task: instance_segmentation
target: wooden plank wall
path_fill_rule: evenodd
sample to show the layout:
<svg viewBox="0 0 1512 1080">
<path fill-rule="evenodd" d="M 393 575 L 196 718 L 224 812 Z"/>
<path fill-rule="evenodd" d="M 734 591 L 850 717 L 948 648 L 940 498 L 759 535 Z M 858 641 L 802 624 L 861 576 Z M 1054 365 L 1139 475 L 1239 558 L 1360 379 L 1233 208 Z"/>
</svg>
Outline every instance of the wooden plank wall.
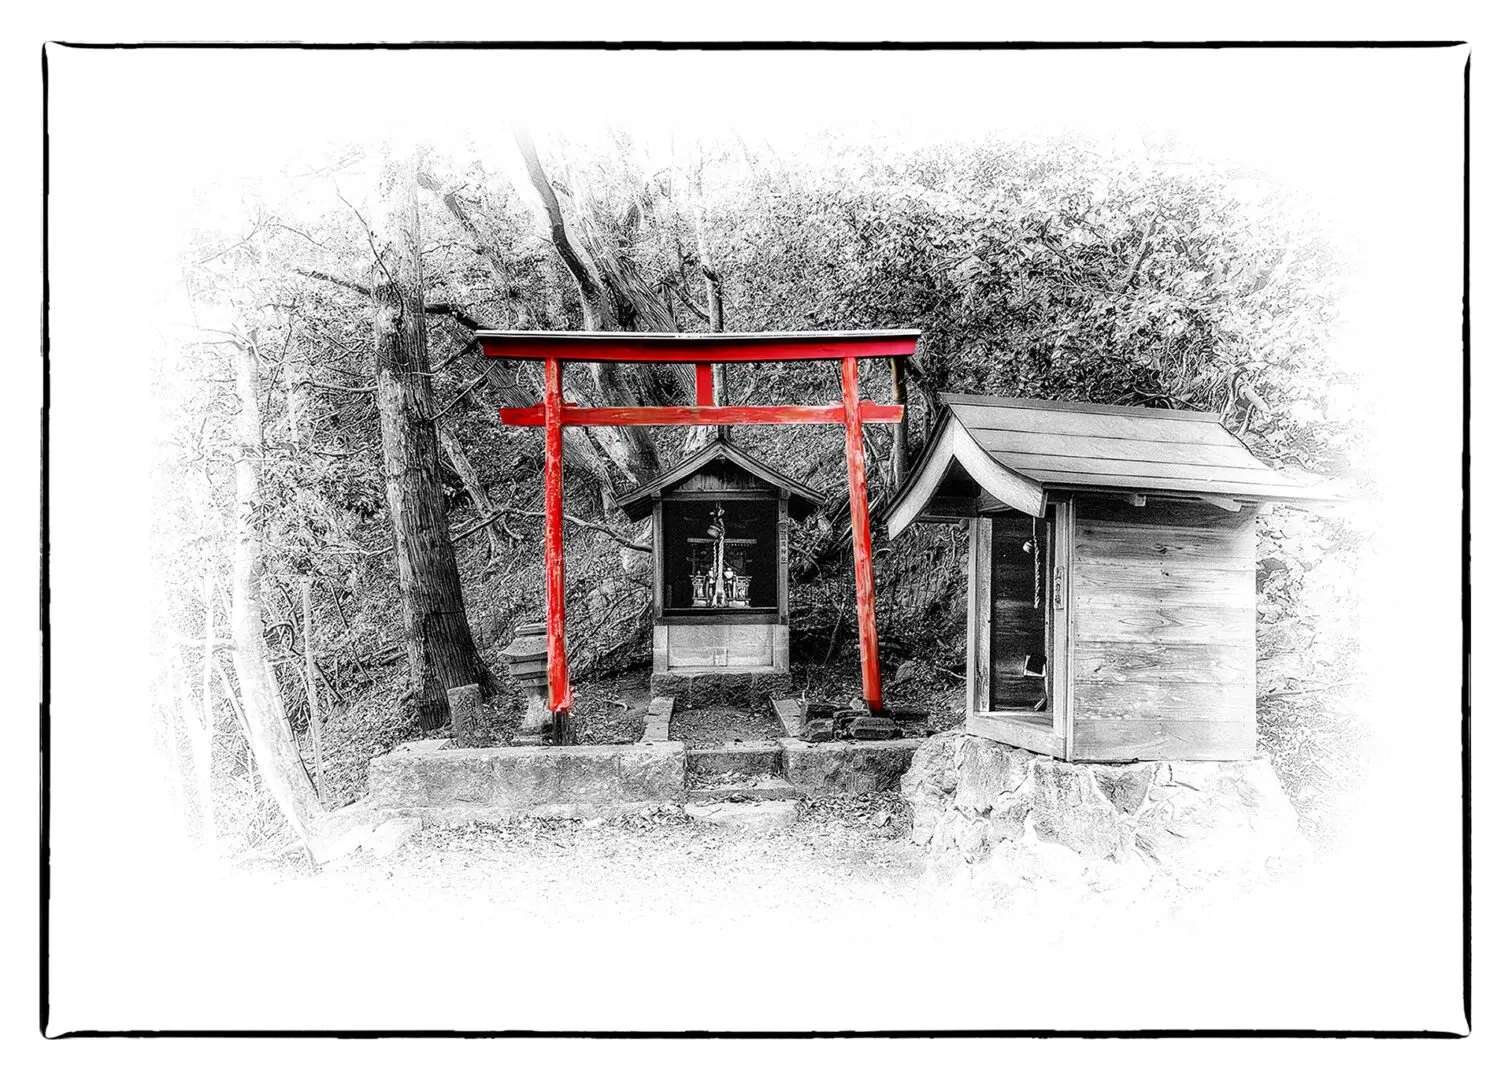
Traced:
<svg viewBox="0 0 1512 1080">
<path fill-rule="evenodd" d="M 1075 600 L 1073 756 L 1079 760 L 1176 759 L 1227 760 L 1251 757 L 1255 746 L 1255 602 L 1254 511 L 1231 512 L 1203 504 L 1151 498 L 1143 508 L 1109 500 L 1077 498 L 1072 566 Z"/>
</svg>

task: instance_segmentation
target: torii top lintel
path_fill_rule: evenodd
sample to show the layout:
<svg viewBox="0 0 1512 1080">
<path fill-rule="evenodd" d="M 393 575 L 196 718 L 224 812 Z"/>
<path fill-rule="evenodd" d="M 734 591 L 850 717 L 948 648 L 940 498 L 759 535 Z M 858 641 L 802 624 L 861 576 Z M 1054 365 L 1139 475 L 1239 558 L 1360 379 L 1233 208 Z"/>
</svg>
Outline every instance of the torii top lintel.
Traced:
<svg viewBox="0 0 1512 1080">
<path fill-rule="evenodd" d="M 545 359 L 568 361 L 695 363 L 809 361 L 913 355 L 920 332 L 914 329 L 878 329 L 870 330 L 744 333 L 635 333 L 580 331 L 549 332 L 527 331 L 477 331 L 475 335 L 485 356 L 492 358 Z"/>
</svg>

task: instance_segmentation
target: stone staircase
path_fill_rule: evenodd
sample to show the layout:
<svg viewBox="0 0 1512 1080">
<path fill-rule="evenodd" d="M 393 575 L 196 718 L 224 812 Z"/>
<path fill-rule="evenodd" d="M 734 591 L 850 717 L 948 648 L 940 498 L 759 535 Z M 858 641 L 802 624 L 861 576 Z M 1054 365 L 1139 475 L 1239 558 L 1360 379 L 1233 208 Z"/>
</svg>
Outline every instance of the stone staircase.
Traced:
<svg viewBox="0 0 1512 1080">
<path fill-rule="evenodd" d="M 783 772 L 783 748 L 774 740 L 706 748 L 691 748 L 687 750 L 686 780 L 688 801 L 695 803 L 745 802 L 785 800 L 795 800 L 802 794 L 785 779 Z"/>
</svg>

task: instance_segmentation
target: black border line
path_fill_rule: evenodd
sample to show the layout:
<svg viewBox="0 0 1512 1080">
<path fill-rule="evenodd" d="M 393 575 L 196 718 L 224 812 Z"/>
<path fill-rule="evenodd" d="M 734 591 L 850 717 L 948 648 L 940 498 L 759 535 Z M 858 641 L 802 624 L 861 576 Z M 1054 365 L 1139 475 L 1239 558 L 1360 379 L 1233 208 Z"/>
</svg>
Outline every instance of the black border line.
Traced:
<svg viewBox="0 0 1512 1080">
<path fill-rule="evenodd" d="M 327 51 L 377 50 L 543 50 L 580 49 L 598 51 L 646 50 L 651 51 L 730 51 L 753 52 L 784 51 L 993 51 L 1006 50 L 1029 51 L 1060 50 L 1102 51 L 1133 48 L 1155 50 L 1287 48 L 1309 49 L 1442 48 L 1468 44 L 1458 40 L 1281 40 L 1253 41 L 1222 39 L 1183 42 L 1140 40 L 1096 42 L 1056 41 L 1011 42 L 995 41 L 819 41 L 787 40 L 757 41 L 706 40 L 675 41 L 630 39 L 612 42 L 571 39 L 526 41 L 432 41 L 336 43 L 306 42 L 171 42 L 100 43 L 57 40 L 50 44 L 83 49 L 271 49 Z"/>
<path fill-rule="evenodd" d="M 42 636 L 39 730 L 40 728 L 39 1030 L 45 1040 L 119 1038 L 371 1039 L 383 1038 L 681 1039 L 1064 1038 L 1065 1040 L 1183 1038 L 1346 1039 L 1465 1039 L 1471 1026 L 1472 909 L 1470 674 L 1471 675 L 1470 488 L 1470 57 L 1466 57 L 1463 77 L 1462 461 L 1462 683 L 1461 684 L 1462 869 L 1462 988 L 1467 1033 L 1422 1029 L 908 1029 L 875 1031 L 614 1030 L 446 1030 L 446 1029 L 124 1029 L 119 1031 L 83 1030 L 47 1035 L 49 1013 L 51 715 L 49 444 L 50 397 L 49 195 L 50 195 L 48 46 L 81 50 L 935 52 L 1255 49 L 1448 49 L 1468 44 L 1465 40 L 1230 40 L 1073 42 L 1072 41 L 410 41 L 410 42 L 83 42 L 46 40 L 42 46 L 42 407 L 41 408 L 40 627 Z"/>
<path fill-rule="evenodd" d="M 39 779 L 40 783 L 39 902 L 40 1029 L 45 1036 L 50 1013 L 49 976 L 50 910 L 51 650 L 50 601 L 50 303 L 49 242 L 50 154 L 48 118 L 49 90 L 48 56 L 45 45 L 41 52 L 42 100 L 42 268 L 41 325 L 42 375 L 41 430 L 39 619 L 42 642 L 39 713 Z"/>
<path fill-rule="evenodd" d="M 1471 1024 L 1472 917 L 1471 722 L 1471 519 L 1470 500 L 1471 494 L 1470 449 L 1471 409 L 1470 262 L 1471 258 L 1470 173 L 1471 58 L 1467 55 L 1464 70 L 1463 191 L 1463 283 L 1462 334 L 1463 375 L 1462 394 L 1463 419 L 1462 436 L 1462 566 L 1461 589 L 1462 646 L 1461 735 L 1463 908 L 1462 913 L 1462 942 L 1463 998 L 1467 1030 Z"/>
</svg>

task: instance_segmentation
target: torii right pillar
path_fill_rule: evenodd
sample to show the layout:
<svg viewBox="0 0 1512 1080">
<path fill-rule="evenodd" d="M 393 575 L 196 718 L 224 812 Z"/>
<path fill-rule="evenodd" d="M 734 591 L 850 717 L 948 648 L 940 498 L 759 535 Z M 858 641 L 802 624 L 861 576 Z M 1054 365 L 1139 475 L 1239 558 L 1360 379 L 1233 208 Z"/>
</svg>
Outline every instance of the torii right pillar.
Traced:
<svg viewBox="0 0 1512 1080">
<path fill-rule="evenodd" d="M 859 365 L 855 356 L 845 356 L 842 362 L 842 380 L 846 438 L 846 451 L 858 614 L 859 640 L 863 699 L 873 712 L 879 712 L 883 706 L 875 611 L 875 593 L 865 472 L 865 453 L 859 397 Z"/>
</svg>

